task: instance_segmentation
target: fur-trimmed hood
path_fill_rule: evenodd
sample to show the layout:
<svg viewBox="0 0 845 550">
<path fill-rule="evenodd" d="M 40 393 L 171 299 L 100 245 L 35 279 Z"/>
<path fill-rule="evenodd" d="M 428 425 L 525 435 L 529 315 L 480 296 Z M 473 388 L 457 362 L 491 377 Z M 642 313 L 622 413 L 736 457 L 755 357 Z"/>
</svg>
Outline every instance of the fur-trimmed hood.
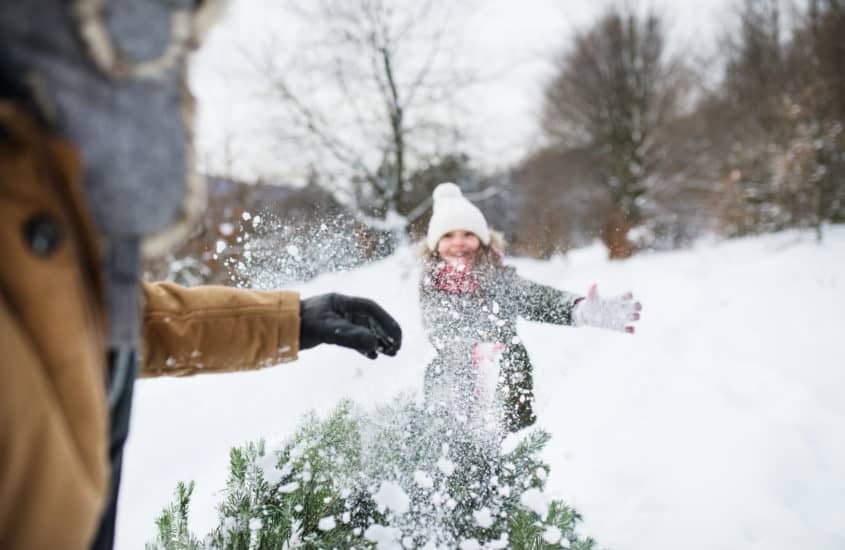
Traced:
<svg viewBox="0 0 845 550">
<path fill-rule="evenodd" d="M 206 206 L 205 182 L 196 172 L 193 146 L 194 100 L 187 86 L 187 63 L 190 52 L 199 45 L 212 22 L 223 12 L 224 0 L 181 0 L 130 2 L 116 0 L 29 0 L 0 3 L 0 35 L 13 60 L 24 69 L 23 79 L 29 84 L 51 124 L 80 150 L 86 197 L 100 233 L 107 238 L 143 237 L 145 256 L 161 255 L 188 236 Z"/>
</svg>

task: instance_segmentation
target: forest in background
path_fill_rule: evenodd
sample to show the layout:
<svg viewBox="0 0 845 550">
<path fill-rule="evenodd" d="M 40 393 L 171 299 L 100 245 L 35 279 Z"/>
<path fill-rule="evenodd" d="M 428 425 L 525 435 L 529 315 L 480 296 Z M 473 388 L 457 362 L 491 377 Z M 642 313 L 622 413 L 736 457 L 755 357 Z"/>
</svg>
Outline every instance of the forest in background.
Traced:
<svg viewBox="0 0 845 550">
<path fill-rule="evenodd" d="M 811 0 L 796 4 L 778 0 L 738 1 L 729 27 L 718 42 L 718 78 L 696 63 L 691 52 L 670 52 L 666 47 L 671 30 L 660 12 L 613 6 L 577 33 L 555 59 L 554 77 L 544 84 L 539 112 L 543 143 L 516 164 L 491 172 L 480 167 L 460 129 L 438 114 L 463 87 L 475 84 L 472 69 L 440 66 L 445 31 L 436 18 L 446 3 L 432 0 L 406 12 L 383 0 L 356 0 L 299 7 L 299 15 L 315 22 L 331 40 L 320 42 L 325 49 L 299 71 L 308 75 L 313 88 L 297 88 L 287 72 L 275 67 L 272 56 L 259 60 L 283 117 L 279 139 L 313 154 L 300 181 L 239 181 L 230 174 L 208 174 L 210 208 L 191 240 L 172 256 L 147 265 L 148 275 L 194 285 L 201 282 L 238 282 L 233 267 L 246 257 L 265 258 L 327 228 L 355 241 L 355 254 L 341 262 L 331 254 L 290 275 L 292 280 L 386 256 L 401 243 L 418 239 L 427 225 L 432 187 L 443 181 L 455 181 L 507 238 L 510 254 L 544 258 L 602 239 L 611 258 L 622 259 L 642 251 L 680 248 L 707 234 L 726 238 L 807 227 L 823 239 L 824 225 L 845 220 L 845 1 Z M 328 111 L 312 100 L 314 90 L 336 93 L 351 122 L 345 123 L 343 108 Z M 407 56 L 413 46 L 424 53 Z"/>
</svg>

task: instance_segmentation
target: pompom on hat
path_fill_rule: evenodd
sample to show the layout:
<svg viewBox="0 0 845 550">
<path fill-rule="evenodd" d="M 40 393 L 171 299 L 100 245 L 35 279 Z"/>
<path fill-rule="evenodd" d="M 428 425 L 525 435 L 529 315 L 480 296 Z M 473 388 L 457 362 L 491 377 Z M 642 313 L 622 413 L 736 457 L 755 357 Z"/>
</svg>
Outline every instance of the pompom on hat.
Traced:
<svg viewBox="0 0 845 550">
<path fill-rule="evenodd" d="M 464 197 L 459 187 L 452 182 L 438 184 L 433 193 L 433 210 L 427 233 L 426 243 L 431 250 L 435 250 L 439 241 L 443 235 L 456 230 L 469 231 L 476 235 L 484 245 L 490 245 L 490 231 L 485 218 L 481 211 Z"/>
</svg>

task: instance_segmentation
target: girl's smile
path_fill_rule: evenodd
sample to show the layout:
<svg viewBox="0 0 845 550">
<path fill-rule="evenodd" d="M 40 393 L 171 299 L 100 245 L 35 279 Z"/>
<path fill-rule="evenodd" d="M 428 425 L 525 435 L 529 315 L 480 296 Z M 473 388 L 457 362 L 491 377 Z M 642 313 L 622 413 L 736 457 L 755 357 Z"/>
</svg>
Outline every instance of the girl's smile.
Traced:
<svg viewBox="0 0 845 550">
<path fill-rule="evenodd" d="M 455 264 L 462 264 L 469 268 L 472 264 L 480 245 L 480 240 L 474 233 L 463 230 L 456 230 L 449 232 L 442 236 L 437 245 L 437 252 L 443 260 Z"/>
</svg>

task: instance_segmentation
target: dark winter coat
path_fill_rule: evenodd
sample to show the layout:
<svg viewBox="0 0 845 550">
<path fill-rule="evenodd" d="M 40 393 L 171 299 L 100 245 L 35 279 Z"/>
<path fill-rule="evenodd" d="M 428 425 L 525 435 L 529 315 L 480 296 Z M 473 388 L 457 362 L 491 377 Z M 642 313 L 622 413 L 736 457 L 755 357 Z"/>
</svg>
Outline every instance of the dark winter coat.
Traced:
<svg viewBox="0 0 845 550">
<path fill-rule="evenodd" d="M 425 384 L 426 397 L 430 397 L 438 391 L 438 385 L 445 384 L 462 386 L 458 391 L 471 392 L 473 373 L 472 352 L 478 343 L 502 343 L 505 347 L 500 363 L 501 371 L 499 388 L 504 404 L 504 424 L 510 430 L 514 431 L 534 423 L 532 369 L 528 353 L 517 334 L 515 321 L 520 317 L 532 321 L 565 325 L 572 325 L 571 311 L 580 296 L 530 281 L 519 276 L 514 267 L 504 266 L 491 267 L 485 275 L 479 275 L 477 288 L 464 292 L 441 290 L 436 283 L 436 265 L 423 275 L 420 292 L 420 299 L 424 328 L 438 356 L 427 366 Z"/>
</svg>

